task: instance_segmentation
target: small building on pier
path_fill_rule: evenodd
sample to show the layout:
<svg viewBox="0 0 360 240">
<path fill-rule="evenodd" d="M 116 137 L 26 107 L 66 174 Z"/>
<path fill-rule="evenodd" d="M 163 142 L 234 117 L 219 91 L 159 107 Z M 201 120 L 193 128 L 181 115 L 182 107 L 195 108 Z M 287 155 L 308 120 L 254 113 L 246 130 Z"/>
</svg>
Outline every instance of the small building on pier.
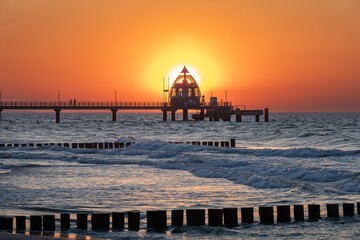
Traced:
<svg viewBox="0 0 360 240">
<path fill-rule="evenodd" d="M 195 107 L 200 106 L 201 92 L 199 87 L 195 79 L 190 75 L 188 70 L 187 69 L 185 65 L 183 69 L 180 73 L 181 73 L 175 80 L 172 85 L 169 95 L 169 101 L 171 105 L 171 106 L 178 107 Z"/>
</svg>

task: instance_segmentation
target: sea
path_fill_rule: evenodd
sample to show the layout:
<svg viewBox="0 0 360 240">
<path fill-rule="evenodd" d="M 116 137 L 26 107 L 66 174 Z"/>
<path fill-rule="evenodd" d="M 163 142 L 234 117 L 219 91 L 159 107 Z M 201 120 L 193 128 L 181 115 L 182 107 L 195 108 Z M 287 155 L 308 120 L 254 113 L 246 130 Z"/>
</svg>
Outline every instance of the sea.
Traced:
<svg viewBox="0 0 360 240">
<path fill-rule="evenodd" d="M 138 238 L 161 239 L 210 239 L 214 238 L 229 239 L 360 239 L 360 216 L 342 217 L 342 203 L 360 203 L 360 113 L 270 113 L 270 122 L 255 122 L 255 116 L 243 116 L 242 122 L 236 122 L 234 118 L 230 122 L 190 121 L 180 121 L 181 115 L 176 116 L 179 121 L 162 121 L 162 113 L 118 112 L 116 122 L 111 122 L 111 112 L 61 112 L 61 123 L 55 124 L 55 112 L 14 112 L 4 110 L 0 122 L 0 143 L 29 143 L 134 142 L 131 146 L 119 149 L 75 149 L 56 146 L 30 147 L 0 147 L 0 215 L 16 216 L 21 215 L 55 214 L 57 219 L 62 212 L 71 213 L 72 227 L 67 231 L 58 231 L 60 223 L 56 221 L 57 229 L 53 236 L 57 237 L 87 239 L 134 239 Z M 169 226 L 171 221 L 170 210 L 177 209 L 239 208 L 254 207 L 255 224 L 242 224 L 232 228 L 203 226 L 197 227 L 169 227 L 161 233 L 146 229 L 146 210 L 167 210 Z M 75 229 L 76 212 L 124 212 L 138 209 L 141 214 L 141 226 L 139 231 L 87 231 Z M 308 204 L 321 204 L 321 220 L 264 225 L 259 222 L 258 206 L 305 205 L 305 218 Z M 168 143 L 172 141 L 228 141 L 232 138 L 236 139 L 236 148 Z M 340 219 L 327 219 L 326 207 L 327 203 L 340 203 Z"/>
</svg>

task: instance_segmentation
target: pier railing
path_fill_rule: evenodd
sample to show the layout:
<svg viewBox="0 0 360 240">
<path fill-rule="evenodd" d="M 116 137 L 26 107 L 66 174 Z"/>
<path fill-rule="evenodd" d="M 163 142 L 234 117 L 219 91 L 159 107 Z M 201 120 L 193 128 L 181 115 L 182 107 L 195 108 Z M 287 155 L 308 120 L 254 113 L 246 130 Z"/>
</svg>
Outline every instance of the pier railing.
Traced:
<svg viewBox="0 0 360 240">
<path fill-rule="evenodd" d="M 94 101 L 81 101 L 77 102 L 59 101 L 1 101 L 0 106 L 5 107 L 90 107 L 88 108 L 95 107 L 153 107 L 171 107 L 173 106 L 169 102 L 136 102 L 102 101 L 98 102 Z M 231 102 L 220 102 L 215 104 L 208 102 L 206 103 L 200 103 L 200 107 L 232 107 Z M 182 106 L 174 106 L 172 107 L 184 107 Z M 192 107 L 192 105 L 188 105 L 187 107 Z"/>
</svg>

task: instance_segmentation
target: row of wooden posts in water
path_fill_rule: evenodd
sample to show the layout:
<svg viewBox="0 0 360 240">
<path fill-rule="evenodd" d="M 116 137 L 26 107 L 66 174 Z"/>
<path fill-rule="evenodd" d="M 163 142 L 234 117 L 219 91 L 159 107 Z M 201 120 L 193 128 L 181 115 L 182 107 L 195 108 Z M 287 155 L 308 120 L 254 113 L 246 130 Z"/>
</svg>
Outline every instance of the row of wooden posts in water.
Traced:
<svg viewBox="0 0 360 240">
<path fill-rule="evenodd" d="M 0 144 L 0 147 L 34 147 L 53 146 L 57 146 L 78 149 L 76 148 L 97 149 L 105 149 L 122 148 L 127 147 L 135 143 L 133 142 L 105 142 L 103 143 L 32 143 L 24 144 L 26 143 L 18 144 L 19 143 Z M 201 145 L 221 147 L 235 147 L 235 139 L 231 139 L 230 141 L 193 141 L 189 142 L 189 141 L 185 142 L 173 141 L 168 142 L 168 143 L 177 144 L 184 144 Z"/>
<path fill-rule="evenodd" d="M 125 229 L 125 215 L 127 215 L 127 228 L 130 230 L 140 230 L 140 211 L 129 211 L 127 212 L 97 213 L 91 214 L 91 230 L 110 230 L 110 218 L 111 220 L 111 229 Z M 238 212 L 238 208 L 225 208 L 221 209 L 207 209 L 207 225 L 213 227 L 234 227 L 239 225 Z M 30 218 L 30 231 L 55 231 L 56 227 L 55 220 L 55 215 L 32 215 Z M 167 220 L 167 210 L 153 210 L 151 211 L 146 211 L 146 220 L 148 229 L 164 230 L 168 227 Z M 206 209 L 186 209 L 186 226 L 204 226 Z M 274 207 L 259 207 L 259 213 L 260 223 L 265 224 L 272 224 L 275 222 L 274 217 Z M 277 222 L 282 223 L 291 222 L 290 205 L 276 206 L 277 214 Z M 245 207 L 240 209 L 241 215 L 241 222 L 248 224 L 254 223 L 254 207 Z M 184 226 L 184 210 L 171 210 L 171 226 Z M 308 204 L 308 221 L 321 219 L 320 204 Z M 76 228 L 84 230 L 88 230 L 88 213 L 77 213 Z M 13 231 L 14 217 L 1 216 L 0 219 L 0 230 L 4 230 Z M 293 217 L 294 221 L 305 221 L 304 210 L 304 205 L 293 205 Z M 327 218 L 339 218 L 339 204 L 326 204 Z M 70 229 L 70 213 L 60 213 L 60 229 Z M 343 217 L 354 216 L 354 203 L 342 203 Z M 26 231 L 26 216 L 16 216 L 16 231 Z M 357 204 L 357 212 L 360 216 L 360 201 Z"/>
</svg>

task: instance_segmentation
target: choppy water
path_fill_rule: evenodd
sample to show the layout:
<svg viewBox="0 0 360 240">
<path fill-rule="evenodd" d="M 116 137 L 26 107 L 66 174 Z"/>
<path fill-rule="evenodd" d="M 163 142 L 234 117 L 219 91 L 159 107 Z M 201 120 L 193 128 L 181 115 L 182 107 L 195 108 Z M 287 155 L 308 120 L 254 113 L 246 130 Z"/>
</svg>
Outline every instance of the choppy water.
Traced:
<svg viewBox="0 0 360 240">
<path fill-rule="evenodd" d="M 163 122 L 161 113 L 118 113 L 118 122 L 111 122 L 111 113 L 61 113 L 61 124 L 54 124 L 54 113 L 13 113 L 3 110 L 0 124 L 0 143 L 91 142 L 113 141 L 131 138 L 138 143 L 124 149 L 103 150 L 71 149 L 54 146 L 38 148 L 0 148 L 0 212 L 6 215 L 89 211 L 124 211 L 136 209 L 142 211 L 142 226 L 146 226 L 145 211 L 152 209 L 243 207 L 247 206 L 318 203 L 322 204 L 360 201 L 360 113 L 339 114 L 333 113 L 315 114 L 311 113 L 271 113 L 271 123 L 260 122 L 255 124 L 253 117 L 243 118 L 243 123 L 229 122 Z M 175 232 L 171 228 L 165 233 L 131 232 L 103 233 L 71 231 L 76 233 L 105 238 L 131 237 L 206 238 L 212 237 L 237 238 L 360 238 L 360 217 L 350 219 L 342 218 L 337 221 L 327 221 L 281 224 L 266 226 L 258 224 L 248 225 L 232 229 L 204 227 L 184 227 L 184 232 Z M 228 140 L 235 137 L 237 148 L 221 148 L 180 144 L 175 146 L 166 141 Z M 326 215 L 324 207 L 322 213 Z"/>
</svg>

